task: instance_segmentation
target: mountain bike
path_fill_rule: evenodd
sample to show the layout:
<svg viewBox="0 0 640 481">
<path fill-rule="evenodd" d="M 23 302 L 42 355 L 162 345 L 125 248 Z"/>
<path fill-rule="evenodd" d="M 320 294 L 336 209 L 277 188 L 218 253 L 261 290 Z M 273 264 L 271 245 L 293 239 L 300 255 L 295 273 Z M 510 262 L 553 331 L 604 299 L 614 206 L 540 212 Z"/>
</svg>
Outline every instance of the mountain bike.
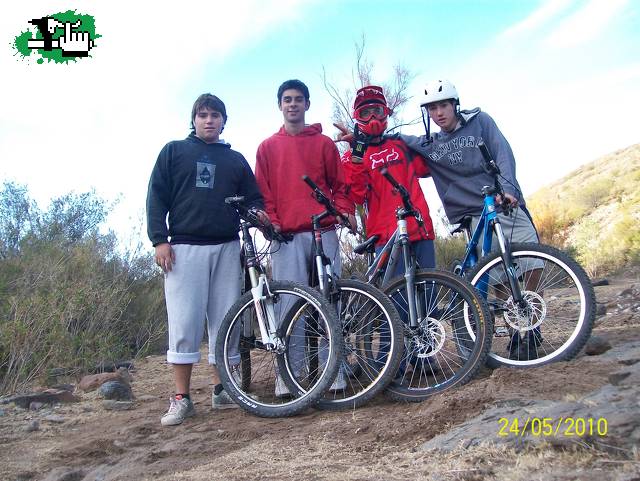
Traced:
<svg viewBox="0 0 640 481">
<path fill-rule="evenodd" d="M 378 287 L 389 296 L 403 319 L 404 352 L 398 372 L 387 388 L 387 393 L 394 399 L 406 401 L 421 401 L 436 393 L 464 384 L 471 380 L 485 362 L 490 349 L 492 329 L 491 317 L 486 302 L 469 283 L 449 272 L 432 269 L 418 269 L 407 230 L 407 217 L 414 217 L 422 229 L 424 224 L 420 211 L 412 205 L 408 191 L 393 178 L 384 167 L 380 172 L 391 184 L 403 203 L 396 210 L 397 228 L 381 250 L 375 255 L 375 245 L 379 238 L 376 234 L 354 248 L 354 253 L 367 254 L 370 265 L 365 275 L 369 283 Z M 393 277 L 396 267 L 401 261 L 404 266 L 405 275 Z"/>
<path fill-rule="evenodd" d="M 485 169 L 494 179 L 494 186 L 484 186 L 481 190 L 484 200 L 484 207 L 477 225 L 471 233 L 471 217 L 466 217 L 454 232 L 463 232 L 468 242 L 463 260 L 454 262 L 454 272 L 468 279 L 488 302 L 494 319 L 492 349 L 488 361 L 492 367 L 503 365 L 525 368 L 573 358 L 585 344 L 590 335 L 595 317 L 595 295 L 590 279 L 580 265 L 567 254 L 551 246 L 533 243 L 511 243 L 501 225 L 496 204 L 496 196 L 504 197 L 504 191 L 499 179 L 500 169 L 482 141 L 478 146 L 485 160 Z M 513 215 L 512 206 L 503 200 L 501 206 L 505 215 Z M 491 251 L 493 234 L 497 238 L 498 250 Z M 480 259 L 476 250 L 482 238 L 482 247 Z"/>
<path fill-rule="evenodd" d="M 332 216 L 351 230 L 348 219 L 344 218 L 332 202 L 308 176 L 302 176 L 304 180 L 312 190 L 314 198 L 324 207 L 324 211 L 312 217 L 312 260 L 310 270 L 310 285 L 316 286 L 337 312 L 342 331 L 343 343 L 343 358 L 337 378 L 331 389 L 326 392 L 319 402 L 321 408 L 335 410 L 358 407 L 370 400 L 387 386 L 397 372 L 401 361 L 403 346 L 403 327 L 398 313 L 388 297 L 373 286 L 362 281 L 354 279 L 340 279 L 335 275 L 331 259 L 325 254 L 322 238 L 321 220 Z M 307 351 L 311 353 L 309 362 L 313 362 L 313 347 L 307 343 Z"/>
<path fill-rule="evenodd" d="M 317 290 L 293 282 L 268 280 L 250 230 L 251 226 L 260 228 L 268 239 L 287 242 L 285 237 L 261 221 L 255 211 L 247 208 L 243 203 L 244 197 L 229 197 L 224 201 L 235 208 L 239 215 L 245 266 L 252 287 L 236 301 L 222 321 L 216 341 L 216 358 L 221 381 L 228 394 L 245 412 L 264 417 L 292 416 L 317 403 L 336 376 L 342 356 L 342 337 L 335 310 Z M 311 339 L 317 347 L 318 359 L 312 370 L 292 362 L 290 353 L 296 346 Z M 276 395 L 277 383 L 285 384 L 292 395 L 285 399 Z M 299 331 L 304 332 L 304 339 L 298 336 Z"/>
</svg>

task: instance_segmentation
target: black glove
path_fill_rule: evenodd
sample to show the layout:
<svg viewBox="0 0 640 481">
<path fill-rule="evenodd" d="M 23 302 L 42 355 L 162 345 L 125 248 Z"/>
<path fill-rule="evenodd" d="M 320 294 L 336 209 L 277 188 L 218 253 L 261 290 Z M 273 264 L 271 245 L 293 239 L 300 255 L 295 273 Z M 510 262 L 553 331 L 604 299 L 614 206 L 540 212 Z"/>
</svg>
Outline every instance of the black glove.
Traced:
<svg viewBox="0 0 640 481">
<path fill-rule="evenodd" d="M 351 162 L 354 163 L 359 164 L 363 162 L 363 158 L 366 152 L 368 146 L 369 138 L 368 136 L 360 131 L 357 123 L 354 128 L 354 137 L 352 145 L 352 153 Z"/>
</svg>

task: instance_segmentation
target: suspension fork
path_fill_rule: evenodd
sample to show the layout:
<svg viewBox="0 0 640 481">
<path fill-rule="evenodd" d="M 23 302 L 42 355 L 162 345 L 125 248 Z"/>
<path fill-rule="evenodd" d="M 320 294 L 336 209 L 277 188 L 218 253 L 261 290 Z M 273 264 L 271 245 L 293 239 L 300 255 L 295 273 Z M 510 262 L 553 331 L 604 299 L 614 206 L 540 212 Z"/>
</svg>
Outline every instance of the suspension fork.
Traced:
<svg viewBox="0 0 640 481">
<path fill-rule="evenodd" d="M 246 267 L 248 271 L 251 284 L 251 291 L 259 329 L 263 340 L 263 343 L 267 350 L 278 350 L 283 349 L 283 345 L 277 334 L 277 329 L 273 304 L 273 294 L 270 292 L 266 275 L 259 270 L 259 265 L 253 240 L 249 231 L 249 225 L 243 222 L 241 225 L 243 236 Z M 252 335 L 253 326 L 244 324 L 243 334 L 248 337 Z"/>
<path fill-rule="evenodd" d="M 502 260 L 504 265 L 508 283 L 513 296 L 514 301 L 521 307 L 526 307 L 526 302 L 524 299 L 517 279 L 517 275 L 512 256 L 509 241 L 505 236 L 501 224 L 496 218 L 491 221 L 493 231 L 494 231 L 498 240 Z"/>
<path fill-rule="evenodd" d="M 407 222 L 405 218 L 398 218 L 398 229 L 399 239 L 402 249 L 403 260 L 405 269 L 404 275 L 407 294 L 407 298 L 409 314 L 409 326 L 415 329 L 418 325 L 418 314 L 416 306 L 415 277 L 415 263 L 411 260 L 410 243 L 408 235 Z"/>
</svg>

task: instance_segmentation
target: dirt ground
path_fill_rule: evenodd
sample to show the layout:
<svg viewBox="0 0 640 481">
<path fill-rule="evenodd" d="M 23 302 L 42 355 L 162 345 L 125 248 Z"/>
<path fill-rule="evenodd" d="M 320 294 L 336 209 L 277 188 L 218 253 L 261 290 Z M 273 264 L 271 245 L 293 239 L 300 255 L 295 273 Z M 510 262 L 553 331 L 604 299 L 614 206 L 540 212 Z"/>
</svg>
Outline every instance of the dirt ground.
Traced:
<svg viewBox="0 0 640 481">
<path fill-rule="evenodd" d="M 162 428 L 159 418 L 166 410 L 171 389 L 171 371 L 160 355 L 136 361 L 132 384 L 136 401 L 134 409 L 126 411 L 105 411 L 96 393 L 82 394 L 82 402 L 30 411 L 9 405 L 0 406 L 0 480 L 106 481 L 111 480 L 222 480 L 275 479 L 318 480 L 332 479 L 357 480 L 381 479 L 388 480 L 423 479 L 446 480 L 600 480 L 609 479 L 640 480 L 640 457 L 616 457 L 577 442 L 574 449 L 564 450 L 540 447 L 517 453 L 510 448 L 487 446 L 444 454 L 423 451 L 419 447 L 432 438 L 478 415 L 498 402 L 515 399 L 574 399 L 607 383 L 608 375 L 619 368 L 614 358 L 603 356 L 587 356 L 582 353 L 575 360 L 527 370 L 484 369 L 479 377 L 467 385 L 416 404 L 395 403 L 381 396 L 368 406 L 352 411 L 336 413 L 311 410 L 300 416 L 284 419 L 260 419 L 238 410 L 212 411 L 209 406 L 211 386 L 204 363 L 195 367 L 192 393 L 198 414 L 178 427 Z M 614 346 L 640 338 L 640 313 L 621 312 L 598 319 L 594 334 L 606 339 Z M 630 284 L 639 285 L 638 275 L 630 274 L 624 278 L 611 279 L 611 285 L 596 288 L 598 303 L 611 303 Z M 26 428 L 34 420 L 40 420 L 40 429 L 28 433 Z"/>
</svg>

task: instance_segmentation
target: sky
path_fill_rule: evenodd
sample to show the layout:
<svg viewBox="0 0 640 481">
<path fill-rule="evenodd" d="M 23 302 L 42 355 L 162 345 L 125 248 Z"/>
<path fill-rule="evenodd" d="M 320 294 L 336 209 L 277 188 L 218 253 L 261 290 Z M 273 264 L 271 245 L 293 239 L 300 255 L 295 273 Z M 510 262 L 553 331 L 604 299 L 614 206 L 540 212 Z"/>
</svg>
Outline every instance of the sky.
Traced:
<svg viewBox="0 0 640 481">
<path fill-rule="evenodd" d="M 277 88 L 285 79 L 300 78 L 311 88 L 311 106 L 306 118 L 308 123 L 320 122 L 327 136 L 337 133 L 331 123 L 332 101 L 323 86 L 323 71 L 334 86 L 351 88 L 356 43 L 365 35 L 367 58 L 374 63 L 373 81 L 380 84 L 391 79 L 394 65 L 403 65 L 415 75 L 409 90 L 418 97 L 422 85 L 429 80 L 447 78 L 457 86 L 463 108 L 480 107 L 494 118 L 516 154 L 518 179 L 525 196 L 605 154 L 640 142 L 636 118 L 640 101 L 640 2 L 629 0 L 467 0 L 312 0 L 157 1 L 151 2 L 34 0 L 2 4 L 0 21 L 0 180 L 24 184 L 43 209 L 51 199 L 71 191 L 84 192 L 92 189 L 108 200 L 119 199 L 108 224 L 123 236 L 141 226 L 148 180 L 159 151 L 167 142 L 188 136 L 191 107 L 197 95 L 209 91 L 224 100 L 229 118 L 223 137 L 253 165 L 258 144 L 282 126 L 276 99 Z M 66 64 L 42 63 L 20 56 L 13 46 L 14 38 L 31 27 L 28 20 L 68 10 L 93 16 L 98 37 L 90 57 Z M 401 112 L 406 120 L 420 114 L 415 98 Z M 436 204 L 434 187 L 426 182 L 424 188 L 430 203 Z M 424 128 L 419 124 L 403 129 L 404 133 L 420 135 Z"/>
</svg>

